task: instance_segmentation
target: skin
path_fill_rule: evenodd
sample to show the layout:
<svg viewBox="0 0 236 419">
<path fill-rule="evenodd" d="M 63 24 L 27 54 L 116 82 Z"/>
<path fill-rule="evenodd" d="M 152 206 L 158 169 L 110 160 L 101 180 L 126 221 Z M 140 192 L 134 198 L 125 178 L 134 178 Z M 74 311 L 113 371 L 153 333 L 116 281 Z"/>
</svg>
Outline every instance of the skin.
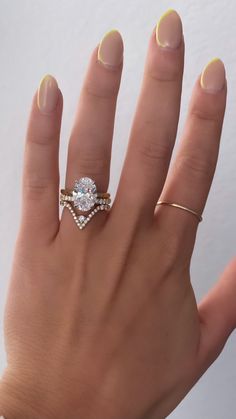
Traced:
<svg viewBox="0 0 236 419">
<path fill-rule="evenodd" d="M 157 46 L 154 30 L 149 43 L 142 86 L 131 130 L 128 148 L 112 210 L 99 212 L 82 231 L 78 230 L 68 210 L 64 209 L 60 221 L 58 207 L 59 178 L 58 153 L 62 107 L 62 94 L 54 112 L 42 115 L 37 105 L 37 91 L 33 99 L 26 138 L 22 196 L 23 200 L 21 225 L 17 239 L 5 313 L 5 339 L 8 363 L 0 384 L 0 413 L 8 419 L 66 419 L 164 419 L 178 404 L 217 357 L 236 324 L 235 294 L 236 290 L 236 259 L 231 262 L 205 299 L 197 306 L 190 280 L 190 263 L 199 221 L 190 213 L 167 206 L 154 207 L 158 199 L 180 201 L 202 214 L 215 170 L 226 101 L 226 88 L 216 93 L 208 93 L 201 88 L 199 75 L 195 83 L 177 156 L 170 171 L 168 169 L 176 134 L 179 115 L 184 55 L 184 40 L 177 50 L 166 50 Z M 122 67 L 108 68 L 97 61 L 97 46 L 92 53 L 79 101 L 69 143 L 66 187 L 73 187 L 74 179 L 84 176 L 94 177 L 99 191 L 106 191 L 108 186 L 114 117 Z"/>
</svg>

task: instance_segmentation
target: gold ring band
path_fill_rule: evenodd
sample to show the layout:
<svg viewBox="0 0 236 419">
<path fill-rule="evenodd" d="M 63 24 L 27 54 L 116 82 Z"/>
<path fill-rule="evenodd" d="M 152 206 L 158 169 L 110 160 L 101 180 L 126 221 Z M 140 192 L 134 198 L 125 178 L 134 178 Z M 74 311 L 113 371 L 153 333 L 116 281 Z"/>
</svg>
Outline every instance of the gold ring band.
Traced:
<svg viewBox="0 0 236 419">
<path fill-rule="evenodd" d="M 69 189 L 61 189 L 61 191 L 60 191 L 62 196 L 65 197 L 69 197 L 69 198 L 73 196 L 72 191 Z M 97 196 L 98 198 L 102 198 L 106 199 L 110 197 L 110 193 L 106 192 L 107 193 L 103 193 L 97 192 Z"/>
<path fill-rule="evenodd" d="M 63 201 L 72 202 L 74 201 L 74 197 L 72 193 L 64 193 L 65 190 L 61 189 L 60 194 L 60 200 Z M 111 201 L 112 200 L 108 197 L 104 197 L 105 194 L 101 194 L 103 193 L 99 194 L 97 194 L 97 196 L 95 204 L 109 204 Z M 110 195 L 110 194 L 106 194 L 107 195 L 111 196 Z"/>
<path fill-rule="evenodd" d="M 192 214 L 196 217 L 197 217 L 198 221 L 201 222 L 203 218 L 202 217 L 202 216 L 193 210 L 186 207 L 178 204 L 165 201 L 158 201 L 156 205 L 168 205 L 173 207 L 178 208 L 191 213 Z"/>
</svg>

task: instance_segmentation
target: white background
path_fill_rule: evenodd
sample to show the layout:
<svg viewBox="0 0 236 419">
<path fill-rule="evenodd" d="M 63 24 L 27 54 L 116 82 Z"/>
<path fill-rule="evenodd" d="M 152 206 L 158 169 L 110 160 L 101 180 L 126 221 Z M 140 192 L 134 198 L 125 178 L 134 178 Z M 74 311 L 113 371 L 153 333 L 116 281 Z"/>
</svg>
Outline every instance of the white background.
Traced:
<svg viewBox="0 0 236 419">
<path fill-rule="evenodd" d="M 184 1 L 118 0 L 72 0 L 24 0 L 18 1 L 0 0 L 0 128 L 1 148 L 0 178 L 1 194 L 0 241 L 0 319 L 2 319 L 14 243 L 19 223 L 20 195 L 23 149 L 27 118 L 32 96 L 42 76 L 46 73 L 51 73 L 56 77 L 64 96 L 64 109 L 61 142 L 61 182 L 63 186 L 67 142 L 78 95 L 90 53 L 105 32 L 113 28 L 120 29 L 125 43 L 124 69 L 118 105 L 113 150 L 110 190 L 114 196 L 126 147 L 131 120 L 139 90 L 148 38 L 159 16 L 169 7 L 175 8 L 182 15 L 186 47 L 186 53 L 182 108 L 179 130 L 181 132 L 188 102 L 194 81 L 207 61 L 216 56 L 222 58 L 226 64 L 228 85 L 228 102 L 222 138 L 221 151 L 216 174 L 204 215 L 204 222 L 200 224 L 192 266 L 192 280 L 198 301 L 214 283 L 226 264 L 236 252 L 236 220 L 235 216 L 236 190 L 236 142 L 235 138 L 236 126 L 236 0 L 190 0 Z M 236 415 L 236 336 L 232 334 L 223 353 L 171 416 L 174 419 L 234 419 Z M 3 334 L 0 333 L 0 371 L 4 368 L 6 360 L 4 349 Z"/>
</svg>

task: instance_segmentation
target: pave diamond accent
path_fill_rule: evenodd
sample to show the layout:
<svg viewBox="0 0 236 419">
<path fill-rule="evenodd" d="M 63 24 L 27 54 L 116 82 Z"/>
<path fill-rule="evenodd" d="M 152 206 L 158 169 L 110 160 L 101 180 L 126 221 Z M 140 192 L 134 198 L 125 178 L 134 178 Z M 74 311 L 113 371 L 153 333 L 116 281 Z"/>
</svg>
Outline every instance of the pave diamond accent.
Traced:
<svg viewBox="0 0 236 419">
<path fill-rule="evenodd" d="M 86 177 L 82 177 L 77 181 L 76 179 L 73 193 L 72 191 L 73 195 L 74 206 L 80 210 L 84 212 L 89 211 L 95 204 L 97 200 L 97 194 L 96 185 L 94 181 L 90 178 Z"/>
<path fill-rule="evenodd" d="M 74 221 L 80 230 L 82 230 L 95 214 L 99 211 L 106 210 L 110 210 L 110 206 L 109 204 L 103 205 L 99 205 L 93 210 L 90 213 L 87 217 L 81 216 L 77 216 L 72 206 L 69 202 L 64 201 L 60 201 L 60 204 L 67 208 L 70 212 L 71 213 L 74 220 Z M 83 222 L 80 221 L 79 217 L 84 217 L 84 218 Z"/>
</svg>

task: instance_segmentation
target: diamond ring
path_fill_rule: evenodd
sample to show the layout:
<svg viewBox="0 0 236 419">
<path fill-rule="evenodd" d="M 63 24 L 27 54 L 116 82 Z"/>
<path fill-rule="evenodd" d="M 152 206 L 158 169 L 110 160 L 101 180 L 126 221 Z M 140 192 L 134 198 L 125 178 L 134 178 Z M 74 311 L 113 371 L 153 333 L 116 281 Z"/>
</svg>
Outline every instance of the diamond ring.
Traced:
<svg viewBox="0 0 236 419">
<path fill-rule="evenodd" d="M 97 192 L 97 188 L 95 183 L 93 179 L 87 177 L 83 177 L 75 181 L 74 187 L 72 190 L 66 189 L 61 189 L 60 194 L 60 205 L 68 208 L 71 213 L 76 224 L 82 230 L 90 220 L 98 211 L 103 210 L 109 210 L 111 201 L 109 193 L 103 193 Z M 82 213 L 90 211 L 87 215 L 82 215 L 77 211 L 81 211 Z"/>
</svg>

